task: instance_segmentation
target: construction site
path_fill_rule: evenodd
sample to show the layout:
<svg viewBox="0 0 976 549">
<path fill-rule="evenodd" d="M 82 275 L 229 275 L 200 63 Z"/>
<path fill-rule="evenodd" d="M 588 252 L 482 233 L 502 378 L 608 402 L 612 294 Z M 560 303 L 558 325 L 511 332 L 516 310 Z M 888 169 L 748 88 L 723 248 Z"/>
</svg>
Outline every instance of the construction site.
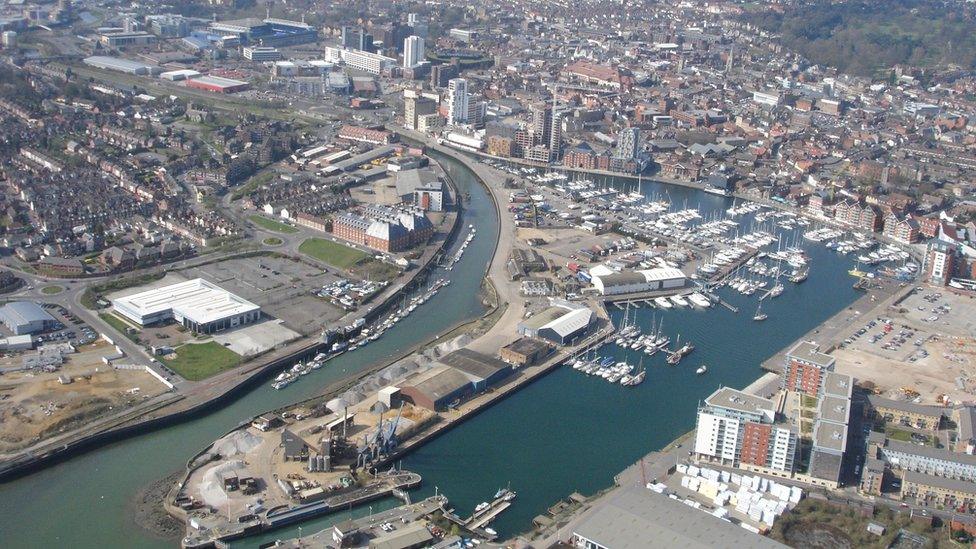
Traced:
<svg viewBox="0 0 976 549">
<path fill-rule="evenodd" d="M 933 404 L 972 401 L 976 384 L 976 373 L 974 369 L 976 322 L 970 302 L 972 298 L 947 291 L 921 290 L 916 289 L 896 305 L 876 313 L 880 316 L 863 317 L 851 327 L 846 340 L 831 353 L 837 358 L 838 371 L 855 377 L 876 392 L 895 399 L 906 399 Z"/>
<path fill-rule="evenodd" d="M 116 353 L 116 349 L 105 341 L 100 340 L 96 343 L 79 347 L 76 352 L 59 355 L 60 362 L 57 368 L 25 370 L 7 373 L 0 380 L 0 457 L 12 456 L 20 453 L 23 448 L 107 416 L 150 399 L 169 390 L 160 380 L 141 367 L 136 369 L 118 368 L 106 363 L 103 358 Z M 0 360 L 0 367 L 10 367 L 21 361 L 22 357 L 6 356 Z"/>
</svg>

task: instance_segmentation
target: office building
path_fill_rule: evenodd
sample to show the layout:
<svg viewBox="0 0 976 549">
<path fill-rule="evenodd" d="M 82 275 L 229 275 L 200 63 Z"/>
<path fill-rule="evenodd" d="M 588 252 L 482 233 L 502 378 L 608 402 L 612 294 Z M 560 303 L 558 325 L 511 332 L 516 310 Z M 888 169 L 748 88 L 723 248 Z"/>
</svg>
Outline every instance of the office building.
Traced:
<svg viewBox="0 0 976 549">
<path fill-rule="evenodd" d="M 242 51 L 244 57 L 249 60 L 257 62 L 274 61 L 280 60 L 282 56 L 279 50 L 273 47 L 261 46 L 252 46 L 248 47 L 244 47 Z"/>
<path fill-rule="evenodd" d="M 408 36 L 404 42 L 404 55 L 403 66 L 407 68 L 413 67 L 422 62 L 425 58 L 425 43 L 424 39 L 417 36 Z"/>
<path fill-rule="evenodd" d="M 407 129 L 418 130 L 418 121 L 419 117 L 426 115 L 437 113 L 437 102 L 431 98 L 413 95 L 405 97 L 404 104 L 404 125 Z"/>
<path fill-rule="evenodd" d="M 173 320 L 190 330 L 202 333 L 212 333 L 258 321 L 261 316 L 260 307 L 202 279 L 198 278 L 142 292 L 112 300 L 113 307 L 116 312 L 141 326 L 146 326 Z"/>
<path fill-rule="evenodd" d="M 142 46 L 152 44 L 156 42 L 156 36 L 143 31 L 123 32 L 112 32 L 99 35 L 99 42 L 104 46 L 113 48 L 117 48 L 129 46 Z"/>
<path fill-rule="evenodd" d="M 325 47 L 325 61 L 333 63 L 337 63 L 342 62 L 351 67 L 375 74 L 380 74 L 388 70 L 396 65 L 395 59 L 364 50 L 329 47 Z"/>
<path fill-rule="evenodd" d="M 469 112 L 469 105 L 468 82 L 462 78 L 455 78 L 448 81 L 447 104 L 448 113 L 447 120 L 447 125 L 458 125 L 467 123 Z"/>
</svg>

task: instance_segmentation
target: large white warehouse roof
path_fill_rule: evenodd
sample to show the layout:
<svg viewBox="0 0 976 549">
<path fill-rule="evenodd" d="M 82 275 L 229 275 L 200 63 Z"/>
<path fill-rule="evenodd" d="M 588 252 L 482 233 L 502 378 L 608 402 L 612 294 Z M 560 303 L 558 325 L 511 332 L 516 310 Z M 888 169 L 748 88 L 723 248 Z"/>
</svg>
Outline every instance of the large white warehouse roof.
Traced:
<svg viewBox="0 0 976 549">
<path fill-rule="evenodd" d="M 201 324 L 207 323 L 261 309 L 258 305 L 252 303 L 200 278 L 187 281 L 142 292 L 113 300 L 113 305 L 128 312 L 136 313 L 143 318 L 170 311 L 177 315 Z"/>
</svg>

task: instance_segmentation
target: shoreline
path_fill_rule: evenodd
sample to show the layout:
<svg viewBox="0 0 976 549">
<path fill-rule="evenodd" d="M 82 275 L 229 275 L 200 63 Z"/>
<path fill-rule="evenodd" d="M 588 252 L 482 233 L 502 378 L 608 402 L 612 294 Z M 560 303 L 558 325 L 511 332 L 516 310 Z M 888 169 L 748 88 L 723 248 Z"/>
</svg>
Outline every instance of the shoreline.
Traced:
<svg viewBox="0 0 976 549">
<path fill-rule="evenodd" d="M 157 399 L 147 402 L 144 409 L 131 410 L 133 416 L 111 417 L 103 419 L 108 425 L 99 426 L 98 430 L 75 433 L 64 439 L 53 441 L 21 451 L 16 458 L 0 463 L 0 483 L 20 478 L 99 447 L 180 423 L 209 414 L 221 405 L 234 400 L 271 376 L 274 372 L 302 359 L 314 355 L 324 344 L 318 335 L 303 336 L 279 350 L 257 357 L 258 361 L 217 375 L 210 383 L 227 384 L 219 393 L 192 402 L 193 393 L 164 393 Z M 452 245 L 460 232 L 463 209 L 459 201 L 451 227 L 439 245 L 408 279 L 393 285 L 392 290 L 364 313 L 363 318 L 370 319 L 377 317 L 392 304 L 397 303 L 402 292 L 413 287 L 417 280 L 427 275 L 436 263 L 435 259 Z M 456 198 L 461 196 L 452 178 L 448 177 L 448 183 Z M 169 406 L 186 406 L 158 415 L 153 415 Z M 199 386 L 197 390 L 212 393 L 215 389 Z"/>
<path fill-rule="evenodd" d="M 464 167 L 484 189 L 490 199 L 499 223 L 499 234 L 495 239 L 488 264 L 485 271 L 484 280 L 494 295 L 494 304 L 477 318 L 461 321 L 398 355 L 378 360 L 367 368 L 333 383 L 314 396 L 270 410 L 266 410 L 240 423 L 200 450 L 187 460 L 185 470 L 174 474 L 176 478 L 163 499 L 163 508 L 166 515 L 185 524 L 186 515 L 171 504 L 175 494 L 184 488 L 193 473 L 208 462 L 200 462 L 199 458 L 208 452 L 216 441 L 248 424 L 255 418 L 268 413 L 275 413 L 340 394 L 371 374 L 429 347 L 461 327 L 481 322 L 504 307 L 503 317 L 512 303 L 500 301 L 498 285 L 492 279 L 492 266 L 497 259 L 502 238 L 502 217 L 504 213 L 489 181 L 476 170 L 471 160 L 438 146 L 431 146 L 418 141 L 422 145 L 450 158 Z M 555 352 L 545 363 L 525 368 L 517 376 L 496 389 L 478 396 L 462 405 L 460 409 L 469 408 L 454 417 L 444 418 L 417 437 L 412 439 L 374 466 L 378 468 L 385 464 L 392 463 L 472 417 L 558 367 L 565 359 L 564 352 Z M 471 343 L 489 335 L 501 322 L 500 317 Z M 461 203 L 458 187 L 449 173 L 443 170 L 458 198 L 457 203 Z M 587 340 L 605 338 L 605 328 L 590 336 Z M 458 214 L 452 234 L 460 227 Z M 261 529 L 266 531 L 274 527 Z"/>
</svg>

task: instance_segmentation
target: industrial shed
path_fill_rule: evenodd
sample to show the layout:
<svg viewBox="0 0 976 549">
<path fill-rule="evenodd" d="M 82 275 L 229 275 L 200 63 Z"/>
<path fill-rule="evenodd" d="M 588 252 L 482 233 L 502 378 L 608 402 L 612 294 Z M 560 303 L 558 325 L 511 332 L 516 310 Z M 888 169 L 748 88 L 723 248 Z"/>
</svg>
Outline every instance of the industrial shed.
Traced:
<svg viewBox="0 0 976 549">
<path fill-rule="evenodd" d="M 16 335 L 32 334 L 48 329 L 57 321 L 40 306 L 32 302 L 20 301 L 9 303 L 0 308 L 0 321 Z"/>
<path fill-rule="evenodd" d="M 553 306 L 519 324 L 518 331 L 523 336 L 540 338 L 561 345 L 568 344 L 586 334 L 593 320 L 593 312 L 587 307 L 569 308 L 561 306 Z"/>
<path fill-rule="evenodd" d="M 460 349 L 441 358 L 438 362 L 459 371 L 469 379 L 473 386 L 475 392 L 479 392 L 499 382 L 512 374 L 512 367 L 504 361 L 466 349 Z"/>
<path fill-rule="evenodd" d="M 679 288 L 684 287 L 687 278 L 681 270 L 668 267 L 645 270 L 607 274 L 593 275 L 592 282 L 595 288 L 603 295 L 616 295 Z"/>
<path fill-rule="evenodd" d="M 474 387 L 467 375 L 456 369 L 446 366 L 432 374 L 412 384 L 401 387 L 401 395 L 404 400 L 418 406 L 432 410 L 444 410 L 453 402 L 474 393 Z"/>
<path fill-rule="evenodd" d="M 227 94 L 243 91 L 249 88 L 249 83 L 242 81 L 211 75 L 206 75 L 194 78 L 190 78 L 185 81 L 187 87 L 201 90 Z"/>
<path fill-rule="evenodd" d="M 91 56 L 82 60 L 85 64 L 99 69 L 110 70 L 137 75 L 148 75 L 160 72 L 161 68 L 155 66 L 140 62 L 122 58 L 107 56 Z"/>
</svg>

